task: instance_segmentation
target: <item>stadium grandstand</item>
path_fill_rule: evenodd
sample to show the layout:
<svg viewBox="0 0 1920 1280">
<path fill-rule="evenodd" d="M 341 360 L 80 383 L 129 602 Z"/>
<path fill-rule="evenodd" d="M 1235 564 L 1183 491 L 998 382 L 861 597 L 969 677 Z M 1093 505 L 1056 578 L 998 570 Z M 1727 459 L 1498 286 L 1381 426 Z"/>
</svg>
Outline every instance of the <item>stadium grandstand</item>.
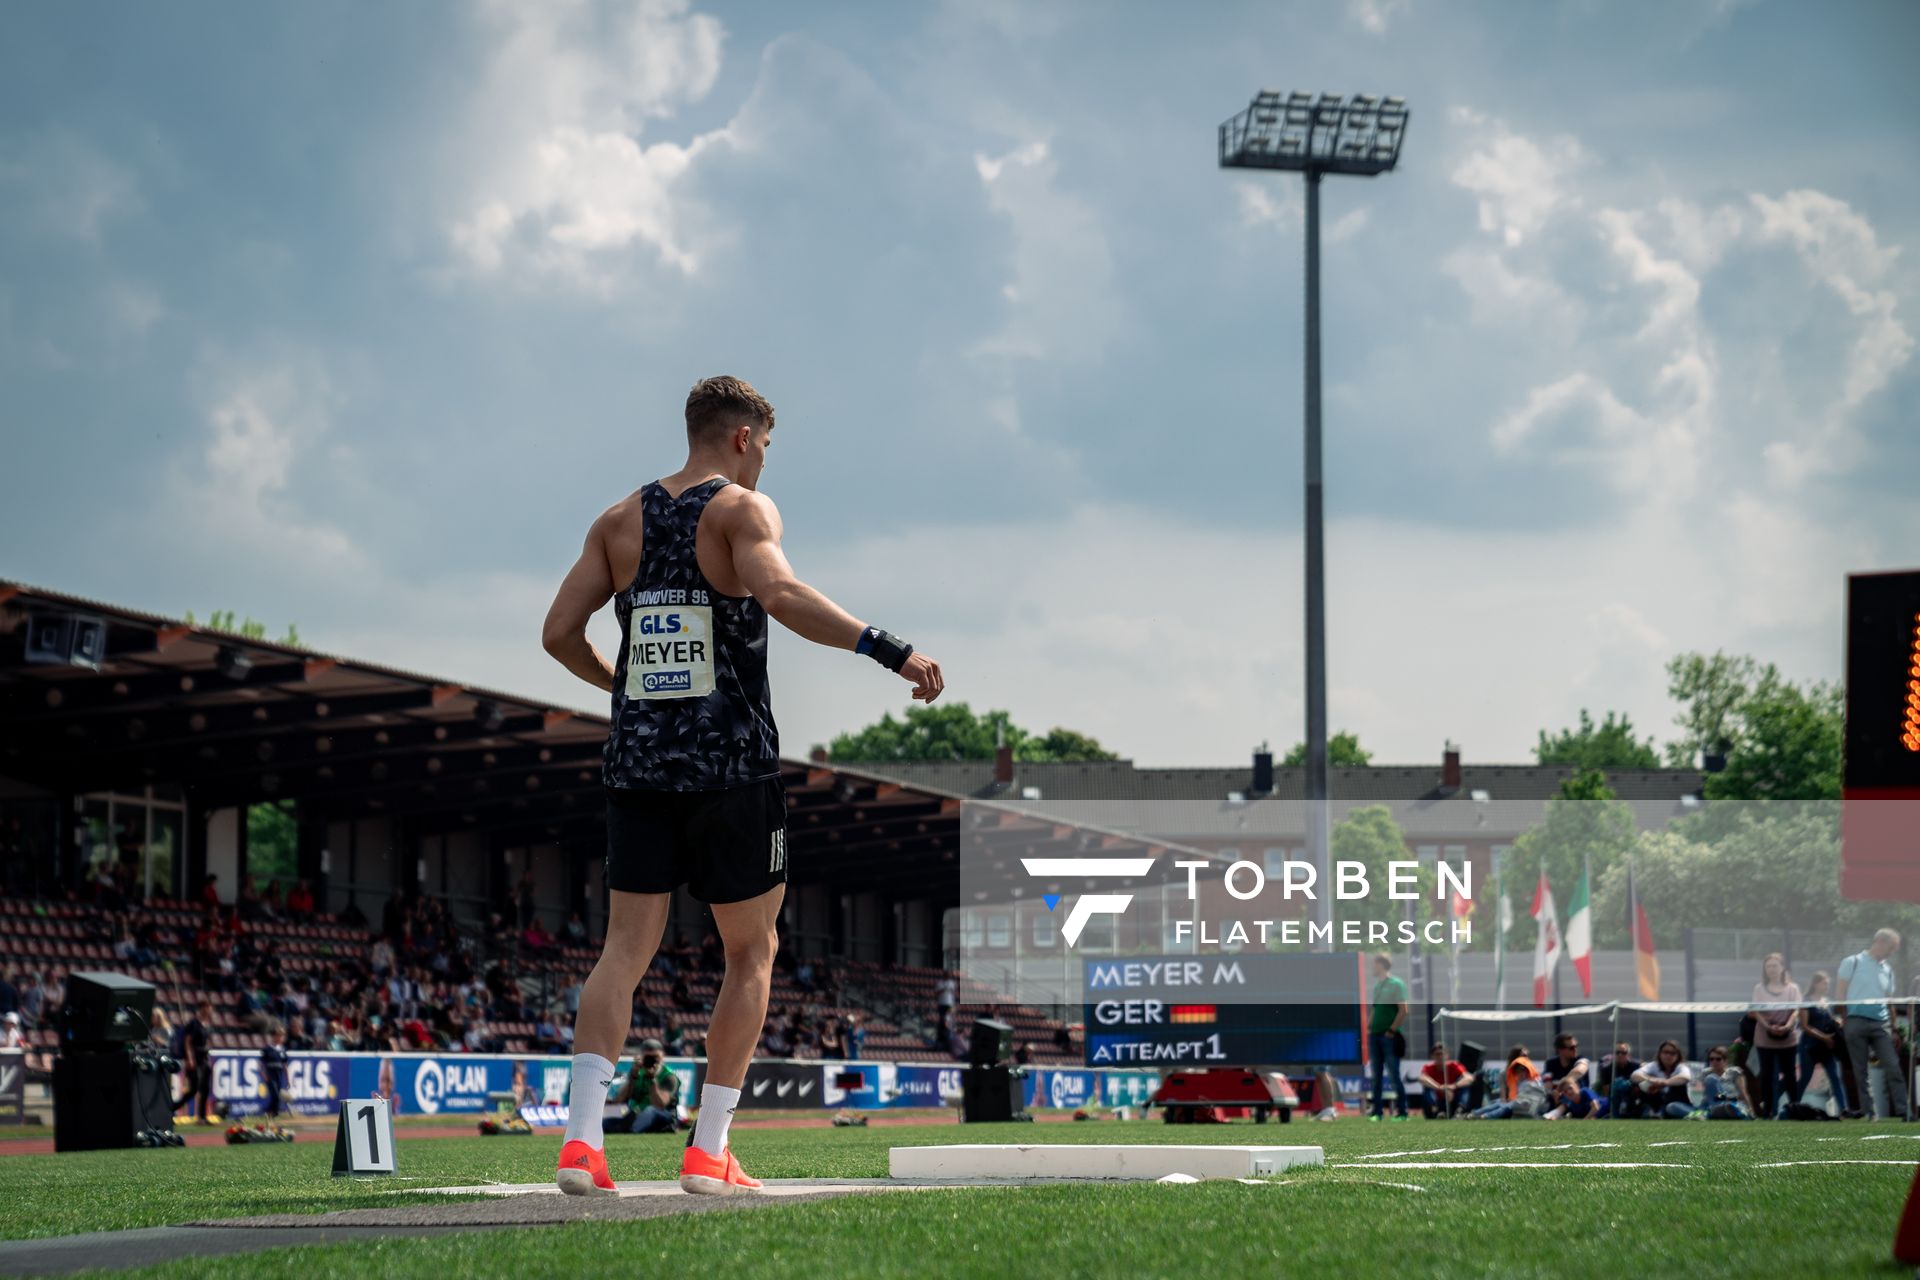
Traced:
<svg viewBox="0 0 1920 1280">
<path fill-rule="evenodd" d="M 569 1010 L 595 958 L 605 907 L 599 766 L 605 719 L 503 693 L 0 580 L 0 964 L 29 1009 L 30 1071 L 46 1071 L 62 982 L 71 970 L 112 969 L 156 984 L 160 1014 L 177 1026 L 209 999 L 214 1048 L 258 1048 L 282 1024 L 296 1049 L 565 1051 Z M 784 763 L 793 869 L 763 1056 L 938 1060 L 965 1053 L 964 1011 L 996 1014 L 1014 1025 L 1022 1059 L 1039 1064 L 1079 1061 L 1078 1030 L 1043 1011 L 1019 1008 L 943 967 L 942 918 L 957 902 L 960 795 L 814 761 Z M 662 956 L 636 996 L 632 1037 L 658 1036 L 679 1053 L 698 1054 L 722 965 L 702 908 L 683 893 L 674 902 Z M 1079 830 L 1002 813 L 1007 847 L 1034 854 L 1075 849 Z M 278 824 L 289 837 L 268 847 L 256 833 Z"/>
</svg>

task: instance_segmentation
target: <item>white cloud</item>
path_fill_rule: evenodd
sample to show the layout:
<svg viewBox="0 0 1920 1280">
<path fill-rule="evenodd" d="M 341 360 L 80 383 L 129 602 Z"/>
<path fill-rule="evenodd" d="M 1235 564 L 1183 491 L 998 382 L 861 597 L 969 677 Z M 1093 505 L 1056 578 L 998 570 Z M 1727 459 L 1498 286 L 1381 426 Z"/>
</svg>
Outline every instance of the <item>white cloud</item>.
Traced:
<svg viewBox="0 0 1920 1280">
<path fill-rule="evenodd" d="M 1379 36 L 1387 33 L 1391 24 L 1408 11 L 1411 6 L 1411 0 L 1347 0 L 1346 9 L 1349 20 L 1371 35 Z"/>
<path fill-rule="evenodd" d="M 999 156 L 975 155 L 975 167 L 993 211 L 1009 220 L 1013 231 L 1012 273 L 1002 291 L 1007 303 L 1004 327 L 975 347 L 975 355 L 1096 362 L 1124 325 L 1123 303 L 1104 226 L 1091 204 L 1061 187 L 1057 165 L 1046 140 L 1038 138 Z"/>
<path fill-rule="evenodd" d="M 195 465 L 177 468 L 173 477 L 174 505 L 194 527 L 194 533 L 203 543 L 219 548 L 223 563 L 249 562 L 291 573 L 318 572 L 330 574 L 365 564 L 364 555 L 339 525 L 309 513 L 295 491 L 296 468 L 331 442 L 330 414 L 339 399 L 331 382 L 317 362 L 299 356 L 278 356 L 247 368 L 226 367 L 210 376 L 205 415 L 207 433 Z M 317 486 L 299 486 L 310 495 Z"/>
<path fill-rule="evenodd" d="M 1480 229 L 1498 234 L 1508 246 L 1516 246 L 1541 229 L 1562 206 L 1575 199 L 1566 186 L 1567 178 L 1586 163 L 1588 157 L 1577 141 L 1567 135 L 1538 141 L 1511 131 L 1503 121 L 1489 118 L 1469 108 L 1456 107 L 1451 116 L 1456 126 L 1475 135 L 1475 146 L 1452 170 L 1451 181 L 1477 197 Z"/>
<path fill-rule="evenodd" d="M 27 211 L 37 230 L 52 237 L 97 243 L 109 223 L 139 209 L 142 202 L 135 175 L 86 138 L 65 130 L 54 130 L 11 145 L 0 146 L 0 191 L 14 189 L 13 199 Z"/>
<path fill-rule="evenodd" d="M 1248 228 L 1272 226 L 1284 231 L 1302 225 L 1304 220 L 1304 199 L 1299 183 L 1290 181 L 1276 183 L 1242 180 L 1235 183 L 1242 226 Z"/>
<path fill-rule="evenodd" d="M 462 167 L 471 173 L 466 199 L 446 230 L 452 247 L 469 269 L 483 276 L 516 267 L 601 290 L 622 273 L 626 255 L 640 249 L 681 274 L 696 271 L 701 256 L 677 187 L 700 151 L 726 141 L 725 128 L 682 142 L 664 140 L 642 145 L 638 134 L 709 92 L 719 72 L 724 31 L 715 17 L 689 13 L 688 0 L 650 0 L 609 14 L 582 0 L 534 5 L 498 3 L 487 6 L 487 25 L 494 40 L 492 59 L 468 113 Z"/>
</svg>

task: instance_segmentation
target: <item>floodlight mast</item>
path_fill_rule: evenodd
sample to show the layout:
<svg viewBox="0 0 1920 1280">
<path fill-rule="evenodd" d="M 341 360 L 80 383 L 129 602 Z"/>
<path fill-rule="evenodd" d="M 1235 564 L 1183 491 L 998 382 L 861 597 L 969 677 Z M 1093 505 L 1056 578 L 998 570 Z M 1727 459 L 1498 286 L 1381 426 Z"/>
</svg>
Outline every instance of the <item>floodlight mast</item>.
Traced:
<svg viewBox="0 0 1920 1280">
<path fill-rule="evenodd" d="M 1297 171 L 1305 176 L 1305 379 L 1304 386 L 1306 686 L 1306 798 L 1308 854 L 1316 873 L 1315 922 L 1331 930 L 1332 898 L 1326 696 L 1322 455 L 1321 442 L 1319 188 L 1324 173 L 1371 177 L 1396 167 L 1409 115 L 1404 99 L 1262 90 L 1241 113 L 1219 127 L 1219 166 L 1225 168 Z M 1329 931 L 1325 948 L 1334 949 Z"/>
</svg>

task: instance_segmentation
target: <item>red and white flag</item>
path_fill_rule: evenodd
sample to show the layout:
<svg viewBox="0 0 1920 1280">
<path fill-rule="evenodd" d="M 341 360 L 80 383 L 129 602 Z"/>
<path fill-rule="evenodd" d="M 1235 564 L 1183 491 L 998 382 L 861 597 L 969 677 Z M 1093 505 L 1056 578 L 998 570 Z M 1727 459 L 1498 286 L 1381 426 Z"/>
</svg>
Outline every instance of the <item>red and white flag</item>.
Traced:
<svg viewBox="0 0 1920 1280">
<path fill-rule="evenodd" d="M 1533 974 L 1534 1006 L 1542 1009 L 1549 1004 L 1553 974 L 1561 956 L 1562 944 L 1553 895 L 1546 873 L 1542 868 L 1530 914 L 1538 926 Z"/>
</svg>

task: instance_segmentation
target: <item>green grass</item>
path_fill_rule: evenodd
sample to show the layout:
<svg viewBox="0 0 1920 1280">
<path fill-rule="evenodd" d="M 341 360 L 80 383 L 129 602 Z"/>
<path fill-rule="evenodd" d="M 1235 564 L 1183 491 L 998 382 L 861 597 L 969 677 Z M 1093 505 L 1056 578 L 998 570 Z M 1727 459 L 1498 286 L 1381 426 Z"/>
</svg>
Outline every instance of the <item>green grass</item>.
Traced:
<svg viewBox="0 0 1920 1280">
<path fill-rule="evenodd" d="M 788 1280 L 854 1276 L 1226 1276 L 1274 1274 L 1492 1276 L 1910 1275 L 1885 1260 L 1913 1167 L 1885 1165 L 1756 1166 L 1781 1160 L 1920 1159 L 1912 1126 L 1665 1123 L 1424 1123 L 1178 1127 L 1151 1124 L 741 1130 L 735 1148 L 758 1177 L 883 1176 L 888 1146 L 943 1142 L 1312 1142 L 1326 1147 L 1330 1168 L 1288 1175 L 1286 1185 L 1076 1186 L 889 1194 L 673 1219 L 451 1235 L 190 1261 L 123 1274 L 143 1276 L 562 1276 L 574 1280 L 606 1270 Z M 389 1189 L 495 1181 L 534 1182 L 549 1177 L 557 1139 L 474 1137 L 402 1142 L 399 1167 L 411 1182 L 353 1182 L 329 1178 L 330 1143 L 0 1158 L 0 1234 L 21 1237 L 277 1212 L 309 1212 L 393 1202 Z M 1476 1147 L 1475 1153 L 1407 1156 L 1415 1160 L 1659 1161 L 1676 1167 L 1641 1169 L 1381 1169 L 1366 1154 Z M 679 1142 L 672 1138 L 613 1137 L 609 1150 L 616 1178 L 669 1178 L 678 1170 Z M 1486 1151 L 1605 1142 L 1617 1148 Z"/>
</svg>

